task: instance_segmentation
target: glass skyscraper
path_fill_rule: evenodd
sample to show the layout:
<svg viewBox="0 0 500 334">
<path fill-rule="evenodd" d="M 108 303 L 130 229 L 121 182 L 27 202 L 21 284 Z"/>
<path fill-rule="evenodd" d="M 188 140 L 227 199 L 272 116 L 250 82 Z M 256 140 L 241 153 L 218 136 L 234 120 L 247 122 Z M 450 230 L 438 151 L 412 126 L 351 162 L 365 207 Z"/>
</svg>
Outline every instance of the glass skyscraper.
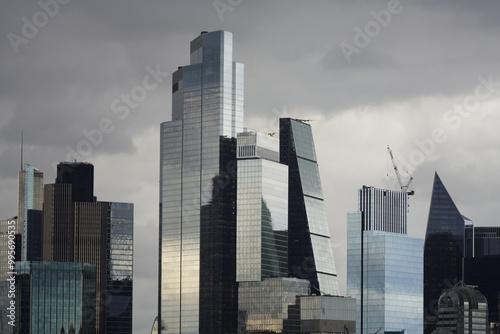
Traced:
<svg viewBox="0 0 500 334">
<path fill-rule="evenodd" d="M 89 263 L 96 265 L 96 333 L 132 333 L 133 241 L 133 203 L 99 202 L 93 194 L 93 173 L 94 167 L 91 163 L 67 162 L 58 164 L 56 183 L 45 185 L 44 222 L 44 244 L 43 249 L 44 259 L 48 261 L 75 262 Z"/>
<path fill-rule="evenodd" d="M 316 295 L 324 294 L 339 295 L 339 290 L 335 264 L 324 203 L 320 178 L 312 133 L 310 125 L 301 120 L 286 118 L 280 118 L 280 162 L 289 167 L 288 220 L 289 229 L 288 242 L 288 267 L 290 276 L 309 280 L 311 284 L 311 292 Z"/>
<path fill-rule="evenodd" d="M 407 194 L 399 191 L 393 191 L 364 186 L 358 193 L 358 211 L 348 213 L 347 236 L 348 245 L 347 254 L 347 295 L 356 298 L 356 333 L 374 333 L 379 330 L 389 332 L 422 333 L 423 327 L 423 313 L 422 309 L 423 295 L 423 239 L 410 237 L 406 234 L 407 228 Z"/>
<path fill-rule="evenodd" d="M 232 34 L 225 31 L 203 32 L 191 42 L 190 55 L 190 65 L 180 67 L 173 75 L 172 90 L 172 120 L 161 124 L 160 184 L 159 325 L 161 333 L 235 333 L 237 313 L 236 253 L 236 135 L 243 130 L 243 65 L 232 61 Z"/>
<path fill-rule="evenodd" d="M 441 294 L 463 279 L 463 258 L 472 257 L 473 253 L 472 241 L 473 227 L 472 221 L 461 214 L 437 173 L 435 173 L 424 247 L 424 301 L 425 333 L 431 333 L 435 328 L 438 318 L 438 301 Z"/>
<path fill-rule="evenodd" d="M 23 169 L 19 171 L 18 178 L 19 183 L 18 200 L 18 233 L 22 235 L 22 245 L 19 245 L 18 251 L 22 253 L 22 259 L 27 260 L 40 259 L 41 255 L 41 214 L 43 206 L 44 194 L 43 176 L 43 172 L 33 166 L 27 165 Z"/>
<path fill-rule="evenodd" d="M 251 281 L 260 281 L 265 278 L 272 277 L 286 277 L 288 268 L 288 166 L 279 163 L 279 140 L 271 136 L 253 132 L 244 132 L 237 135 L 237 164 L 238 178 L 237 201 L 237 273 L 236 278 L 238 282 Z"/>
<path fill-rule="evenodd" d="M 66 333 L 72 333 L 92 334 L 96 333 L 95 313 L 96 299 L 96 266 L 91 264 L 70 262 L 21 261 L 16 264 L 16 320 L 15 333 L 23 334 L 36 333 L 62 333 L 63 328 Z"/>
</svg>

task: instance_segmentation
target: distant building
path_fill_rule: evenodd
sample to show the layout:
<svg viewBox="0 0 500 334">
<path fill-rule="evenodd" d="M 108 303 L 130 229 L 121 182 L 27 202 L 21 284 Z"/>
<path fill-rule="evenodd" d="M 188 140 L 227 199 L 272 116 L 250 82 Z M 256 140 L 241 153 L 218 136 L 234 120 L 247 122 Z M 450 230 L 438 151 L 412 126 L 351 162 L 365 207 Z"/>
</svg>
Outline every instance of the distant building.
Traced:
<svg viewBox="0 0 500 334">
<path fill-rule="evenodd" d="M 500 270 L 496 269 L 500 267 L 500 227 L 474 227 L 474 245 L 475 253 L 473 258 L 464 258 L 464 280 L 476 286 L 484 295 L 487 298 L 489 311 L 489 321 L 493 323 L 500 323 Z"/>
<path fill-rule="evenodd" d="M 422 333 L 423 327 L 423 313 L 422 309 L 423 295 L 423 239 L 410 237 L 406 234 L 407 228 L 407 220 L 408 198 L 406 193 L 364 186 L 358 193 L 358 211 L 348 213 L 347 234 L 348 247 L 347 252 L 347 295 L 356 298 L 356 334 L 371 334 L 380 330 L 384 332 L 395 332 Z"/>
<path fill-rule="evenodd" d="M 18 178 L 18 223 L 18 232 L 21 236 L 22 243 L 18 249 L 21 254 L 21 260 L 41 260 L 41 247 L 42 237 L 41 233 L 42 225 L 42 212 L 44 197 L 43 172 L 33 166 L 27 165 L 23 169 L 19 171 Z"/>
<path fill-rule="evenodd" d="M 23 334 L 38 333 L 61 333 L 63 329 L 67 333 L 71 333 L 92 334 L 96 333 L 95 323 L 96 289 L 96 265 L 81 263 L 57 262 L 34 261 L 36 262 L 21 261 L 16 264 L 16 314 L 15 333 Z"/>
<path fill-rule="evenodd" d="M 461 214 L 437 173 L 435 173 L 433 188 L 428 219 L 424 250 L 424 303 L 425 333 L 430 333 L 435 329 L 438 313 L 438 300 L 442 293 L 463 279 L 463 258 L 469 258 L 473 256 L 473 225 L 472 221 Z"/>
<path fill-rule="evenodd" d="M 462 333 L 466 334 L 485 333 L 489 333 L 488 308 L 487 301 L 483 294 L 472 286 L 466 285 L 462 280 L 452 288 L 442 294 L 439 299 L 439 312 L 436 333 L 443 333 L 447 330 L 451 333 Z"/>
<path fill-rule="evenodd" d="M 89 163 L 66 162 L 59 164 L 57 168 L 58 174 L 55 183 L 45 185 L 43 248 L 43 257 L 46 261 L 77 262 L 90 263 L 96 265 L 97 276 L 96 297 L 96 325 L 97 333 L 132 333 L 133 227 L 133 203 L 103 202 L 97 200 L 93 193 L 93 165 Z"/>
</svg>

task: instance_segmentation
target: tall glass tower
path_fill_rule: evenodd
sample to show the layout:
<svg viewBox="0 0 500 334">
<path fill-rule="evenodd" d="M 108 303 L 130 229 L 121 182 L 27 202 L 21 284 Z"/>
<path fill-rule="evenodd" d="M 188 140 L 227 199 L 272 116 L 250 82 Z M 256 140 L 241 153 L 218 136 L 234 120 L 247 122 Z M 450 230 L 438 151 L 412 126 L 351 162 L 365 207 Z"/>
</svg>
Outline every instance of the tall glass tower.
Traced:
<svg viewBox="0 0 500 334">
<path fill-rule="evenodd" d="M 22 235 L 22 249 L 22 260 L 33 260 L 30 255 L 35 252 L 37 256 L 33 256 L 39 258 L 41 251 L 30 251 L 34 244 L 37 245 L 41 242 L 41 233 L 35 233 L 41 231 L 41 211 L 43 207 L 44 192 L 43 177 L 43 172 L 36 168 L 26 164 L 25 168 L 20 170 L 18 176 L 19 185 L 18 198 L 18 233 Z"/>
<path fill-rule="evenodd" d="M 288 263 L 290 275 L 297 278 L 308 279 L 311 284 L 312 293 L 316 295 L 339 295 L 339 290 L 335 264 L 326 214 L 318 166 L 316 157 L 312 132 L 310 125 L 301 120 L 286 118 L 280 118 L 280 162 L 289 166 L 289 190 L 288 197 L 289 209 L 288 213 L 289 235 L 289 247 Z"/>
<path fill-rule="evenodd" d="M 425 333 L 431 333 L 435 328 L 438 318 L 438 301 L 441 294 L 463 279 L 463 258 L 472 257 L 473 253 L 472 243 L 473 225 L 472 221 L 461 214 L 452 199 L 437 173 L 435 173 L 424 247 L 424 289 Z"/>
<path fill-rule="evenodd" d="M 364 186 L 358 193 L 358 211 L 348 213 L 347 236 L 348 240 L 347 259 L 347 294 L 356 298 L 356 334 L 376 333 L 379 329 L 383 332 L 395 332 L 422 333 L 423 327 L 423 312 L 422 308 L 423 296 L 423 239 L 407 236 L 407 194 L 399 191 L 394 191 Z"/>
<path fill-rule="evenodd" d="M 172 92 L 172 120 L 161 124 L 160 183 L 159 325 L 161 333 L 235 333 L 237 313 L 236 257 L 236 135 L 243 130 L 243 65 L 232 61 L 232 33 L 224 31 L 203 32 L 191 42 L 190 55 L 190 65 L 181 67 L 173 73 Z"/>
</svg>

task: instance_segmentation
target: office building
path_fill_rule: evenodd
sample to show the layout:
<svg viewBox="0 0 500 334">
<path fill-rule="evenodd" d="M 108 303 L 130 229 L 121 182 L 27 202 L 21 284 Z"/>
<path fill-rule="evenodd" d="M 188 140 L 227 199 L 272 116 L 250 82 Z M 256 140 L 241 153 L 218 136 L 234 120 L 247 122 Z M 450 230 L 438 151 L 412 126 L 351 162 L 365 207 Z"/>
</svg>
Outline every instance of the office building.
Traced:
<svg viewBox="0 0 500 334">
<path fill-rule="evenodd" d="M 299 296 L 306 296 L 310 295 L 310 284 L 307 280 L 294 278 L 278 277 L 252 282 L 241 282 L 239 291 L 238 306 L 239 311 L 238 318 L 239 320 L 238 333 L 300 333 L 300 324 L 301 326 Z"/>
<path fill-rule="evenodd" d="M 328 333 L 354 333 L 356 329 L 356 299 L 348 297 L 321 295 L 323 296 L 300 296 L 300 318 L 301 320 L 300 333 L 305 334 Z"/>
<path fill-rule="evenodd" d="M 41 242 L 42 212 L 44 197 L 43 172 L 36 168 L 27 164 L 18 172 L 18 183 L 19 187 L 18 192 L 18 234 L 21 234 L 22 246 L 18 249 L 21 253 L 21 259 L 26 260 L 40 260 L 41 256 Z"/>
<path fill-rule="evenodd" d="M 160 184 L 159 325 L 161 333 L 235 333 L 237 325 L 236 242 L 236 135 L 243 130 L 243 65 L 232 61 L 232 34 L 224 31 L 203 32 L 191 42 L 190 65 L 180 67 L 173 73 L 172 92 L 172 120 L 161 124 Z"/>
<path fill-rule="evenodd" d="M 238 333 L 273 332 L 300 333 L 300 315 L 297 295 L 310 295 L 310 285 L 308 281 L 294 278 L 287 278 L 288 264 L 288 166 L 279 163 L 279 140 L 272 136 L 249 131 L 237 134 L 237 175 L 238 179 L 237 200 L 237 213 L 236 278 L 239 283 L 238 294 Z"/>
<path fill-rule="evenodd" d="M 463 279 L 463 258 L 469 258 L 473 256 L 472 236 L 473 232 L 473 222 L 461 214 L 437 173 L 435 173 L 424 247 L 424 305 L 425 333 L 431 333 L 435 328 L 438 318 L 438 300 L 442 293 Z"/>
<path fill-rule="evenodd" d="M 93 193 L 93 165 L 89 163 L 71 162 L 65 162 L 58 165 L 56 183 L 45 185 L 43 248 L 43 256 L 45 261 L 76 262 L 90 263 L 96 265 L 96 325 L 97 333 L 131 333 L 132 329 L 133 219 L 133 204 L 129 203 L 105 202 L 98 201 Z"/>
<path fill-rule="evenodd" d="M 289 170 L 288 217 L 288 267 L 290 276 L 309 280 L 311 284 L 311 293 L 318 295 L 324 294 L 339 295 L 339 290 L 335 264 L 323 197 L 321 184 L 311 127 L 305 121 L 288 118 L 280 118 L 280 162 L 288 166 Z"/>
<path fill-rule="evenodd" d="M 487 301 L 483 294 L 473 286 L 466 285 L 462 280 L 453 287 L 442 294 L 439 299 L 438 306 L 438 319 L 436 333 L 449 333 L 461 333 L 465 334 L 484 333 L 489 333 L 488 310 L 488 306 Z"/>
<path fill-rule="evenodd" d="M 500 256 L 500 227 L 474 227 L 474 257 L 479 257 Z"/>
<path fill-rule="evenodd" d="M 33 262 L 21 261 L 16 264 L 15 282 L 16 286 L 16 309 L 15 332 L 20 334 L 41 333 L 71 333 L 96 334 L 95 320 L 96 294 L 96 266 L 84 263 L 54 262 L 37 261 Z"/>
<path fill-rule="evenodd" d="M 288 166 L 279 163 L 279 140 L 271 136 L 253 132 L 244 132 L 237 135 L 237 164 L 238 178 L 237 201 L 237 245 L 236 249 L 237 259 L 236 265 L 237 271 L 236 276 L 237 282 L 258 281 L 270 277 L 286 277 L 288 269 Z"/>
<path fill-rule="evenodd" d="M 381 189 L 363 186 L 358 193 L 358 211 L 348 213 L 347 234 L 348 247 L 347 252 L 347 295 L 356 298 L 356 333 L 394 332 L 417 333 L 422 333 L 423 327 L 423 314 L 422 310 L 423 296 L 423 239 L 407 236 L 407 223 L 408 195 L 404 192 Z"/>
<path fill-rule="evenodd" d="M 489 315 L 489 321 L 492 323 L 500 323 L 500 270 L 496 269 L 500 267 L 500 227 L 474 227 L 474 258 L 464 258 L 464 281 L 476 286 L 479 291 L 486 297 L 488 303 Z"/>
</svg>

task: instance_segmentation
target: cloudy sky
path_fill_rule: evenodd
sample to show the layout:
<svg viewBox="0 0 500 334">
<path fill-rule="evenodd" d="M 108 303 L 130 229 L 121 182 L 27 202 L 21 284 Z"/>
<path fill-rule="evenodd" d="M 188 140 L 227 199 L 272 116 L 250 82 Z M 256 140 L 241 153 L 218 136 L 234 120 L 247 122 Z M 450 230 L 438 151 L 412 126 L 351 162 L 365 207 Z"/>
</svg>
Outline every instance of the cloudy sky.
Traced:
<svg viewBox="0 0 500 334">
<path fill-rule="evenodd" d="M 413 176 L 416 195 L 411 198 L 409 235 L 424 237 L 434 172 L 438 172 L 461 211 L 478 226 L 499 225 L 500 127 L 500 20 L 500 1 L 438 1 L 261 1 L 257 0 L 177 1 L 58 1 L 40 0 L 44 7 L 34 1 L 5 1 L 0 14 L 0 219 L 16 216 L 17 190 L 17 173 L 20 167 L 21 130 L 24 134 L 24 161 L 44 171 L 46 184 L 55 182 L 54 164 L 63 160 L 85 160 L 95 164 L 95 190 L 99 200 L 134 202 L 135 206 L 134 333 L 147 333 L 156 314 L 159 152 L 159 124 L 171 118 L 171 73 L 189 62 L 189 42 L 204 30 L 228 30 L 234 33 L 234 60 L 245 64 L 245 125 L 262 132 L 276 132 L 279 117 L 288 116 L 310 120 L 313 128 L 341 288 L 345 293 L 346 213 L 356 209 L 358 188 L 365 184 L 397 190 L 398 186 L 386 149 L 388 144 Z M 132 92 L 136 97 L 123 112 L 115 112 Z M 155 78 L 144 85 L 144 77 Z"/>
</svg>

